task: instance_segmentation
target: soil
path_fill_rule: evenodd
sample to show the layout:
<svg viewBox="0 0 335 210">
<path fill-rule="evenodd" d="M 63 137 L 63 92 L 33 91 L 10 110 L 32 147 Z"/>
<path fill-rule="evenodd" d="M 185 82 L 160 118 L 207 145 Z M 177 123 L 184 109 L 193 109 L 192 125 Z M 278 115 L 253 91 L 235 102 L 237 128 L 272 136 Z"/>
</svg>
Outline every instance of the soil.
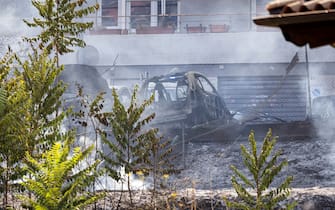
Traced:
<svg viewBox="0 0 335 210">
<path fill-rule="evenodd" d="M 281 150 L 283 151 L 282 159 L 286 158 L 288 161 L 288 166 L 284 168 L 273 184 L 276 185 L 288 175 L 292 175 L 294 180 L 291 186 L 294 188 L 327 187 L 335 187 L 335 143 L 329 139 L 321 138 L 315 138 L 282 140 L 279 138 L 275 146 L 274 151 Z M 241 144 L 249 146 L 247 139 L 240 139 L 230 143 L 189 143 L 187 146 L 187 154 L 185 157 L 185 162 L 181 161 L 180 164 L 184 169 L 173 178 L 178 181 L 188 178 L 192 181 L 195 188 L 205 190 L 214 189 L 212 190 L 220 189 L 231 188 L 230 176 L 232 176 L 232 172 L 229 165 L 234 165 L 246 175 L 248 172 L 243 164 L 240 148 Z M 178 188 L 192 187 L 183 181 L 183 186 L 176 183 Z M 256 142 L 261 146 L 262 140 Z"/>
<path fill-rule="evenodd" d="M 288 175 L 292 175 L 294 179 L 291 185 L 292 191 L 290 198 L 286 202 L 296 200 L 298 204 L 295 209 L 335 209 L 335 143 L 329 134 L 326 138 L 319 137 L 300 139 L 278 139 L 274 151 L 281 149 L 283 152 L 282 159 L 288 159 L 288 164 L 274 181 L 272 187 L 278 186 Z M 173 177 L 171 183 L 170 187 L 180 191 L 182 195 L 190 195 L 192 191 L 194 196 L 197 200 L 198 204 L 204 207 L 198 209 L 226 209 L 222 199 L 223 195 L 230 197 L 236 196 L 231 184 L 230 178 L 233 174 L 230 168 L 230 164 L 235 166 L 250 178 L 251 176 L 246 169 L 243 164 L 240 148 L 241 144 L 249 146 L 247 138 L 243 138 L 227 143 L 189 143 L 187 146 L 187 154 L 184 162 L 180 161 L 180 166 L 184 168 L 181 172 Z M 257 144 L 261 145 L 263 139 L 258 139 Z M 212 207 L 215 202 L 216 208 Z"/>
<path fill-rule="evenodd" d="M 231 184 L 230 178 L 233 174 L 230 169 L 230 165 L 234 165 L 245 174 L 249 174 L 243 165 L 240 149 L 241 144 L 249 146 L 248 138 L 238 138 L 231 142 L 219 143 L 191 143 L 187 144 L 187 151 L 185 157 L 185 161 L 180 160 L 175 167 L 184 168 L 177 174 L 169 177 L 168 188 L 161 197 L 160 209 L 176 209 L 180 210 L 187 209 L 210 210 L 223 210 L 227 209 L 223 197 L 233 200 L 237 196 Z M 323 138 L 319 137 L 301 139 L 301 138 L 283 139 L 279 138 L 273 151 L 282 150 L 283 154 L 280 160 L 287 159 L 288 164 L 274 181 L 272 187 L 277 187 L 288 175 L 292 175 L 294 178 L 292 185 L 291 194 L 288 199 L 280 203 L 276 209 L 284 209 L 286 204 L 294 201 L 298 203 L 294 210 L 335 210 L 335 142 L 332 141 L 332 133 Z M 144 187 L 133 192 L 133 197 L 136 204 L 135 209 L 152 209 L 151 202 L 151 192 Z M 117 209 L 119 194 L 114 192 L 98 205 L 102 209 Z M 123 192 L 124 199 L 118 209 L 131 209 L 127 203 L 127 192 Z M 261 145 L 262 139 L 258 138 L 257 145 Z"/>
</svg>

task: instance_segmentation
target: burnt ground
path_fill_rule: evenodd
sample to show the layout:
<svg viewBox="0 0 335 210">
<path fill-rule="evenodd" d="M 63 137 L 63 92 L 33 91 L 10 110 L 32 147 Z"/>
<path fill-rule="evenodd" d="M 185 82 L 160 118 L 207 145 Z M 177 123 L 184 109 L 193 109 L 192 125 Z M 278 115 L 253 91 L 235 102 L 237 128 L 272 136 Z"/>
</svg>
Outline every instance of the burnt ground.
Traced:
<svg viewBox="0 0 335 210">
<path fill-rule="evenodd" d="M 324 187 L 335 187 L 335 140 L 317 137 L 314 138 L 282 140 L 279 138 L 273 151 L 281 149 L 283 152 L 282 158 L 286 158 L 289 164 L 283 170 L 273 184 L 277 185 L 288 175 L 292 175 L 294 180 L 291 186 L 295 188 Z M 187 178 L 191 180 L 196 189 L 204 189 L 202 190 L 229 188 L 231 187 L 230 179 L 232 172 L 229 165 L 234 165 L 239 169 L 246 174 L 248 172 L 243 165 L 242 157 L 240 151 L 240 144 L 248 146 L 250 145 L 245 137 L 244 139 L 238 139 L 233 142 L 227 143 L 189 143 L 187 146 L 187 154 L 185 158 L 184 170 L 175 176 L 175 180 L 178 181 Z M 262 139 L 257 140 L 258 145 L 261 145 Z M 186 187 L 176 183 L 176 187 Z M 182 183 L 187 186 L 187 181 Z M 180 161 L 181 167 L 183 166 L 182 161 Z"/>
<path fill-rule="evenodd" d="M 161 198 L 161 209 L 192 210 L 190 209 L 205 210 L 227 210 L 223 197 L 226 197 L 231 200 L 236 198 L 236 194 L 231 184 L 230 179 L 232 173 L 229 166 L 232 164 L 246 174 L 248 173 L 243 165 L 240 150 L 240 144 L 248 145 L 248 138 L 241 138 L 232 142 L 220 143 L 189 143 L 187 146 L 187 153 L 184 165 L 182 160 L 177 166 L 185 168 L 180 173 L 170 177 L 167 191 Z M 274 150 L 283 149 L 283 154 L 282 158 L 286 158 L 289 163 L 274 181 L 272 187 L 276 187 L 289 175 L 294 176 L 290 197 L 285 201 L 280 203 L 277 209 L 284 209 L 285 205 L 294 201 L 298 203 L 294 210 L 335 210 L 335 142 L 330 138 L 314 137 L 316 138 L 294 139 L 278 139 Z M 134 192 L 134 198 L 135 202 L 138 206 L 134 209 L 153 209 L 152 206 L 143 207 L 144 204 L 150 204 L 150 191 L 144 189 Z M 108 200 L 98 206 L 102 209 L 115 209 L 118 196 L 111 194 Z M 121 205 L 121 209 L 131 209 L 126 205 Z M 257 142 L 260 147 L 262 139 L 258 138 Z M 173 192 L 175 197 L 172 197 Z"/>
<path fill-rule="evenodd" d="M 326 209 L 335 209 L 335 142 L 332 138 L 333 134 L 326 137 L 300 138 L 281 139 L 280 136 L 273 151 L 276 151 L 282 148 L 283 152 L 282 158 L 288 159 L 288 164 L 274 181 L 272 187 L 277 187 L 289 174 L 294 177 L 293 183 L 291 184 L 292 192 L 289 200 L 297 200 L 298 206 L 294 209 Z M 171 179 L 170 188 L 175 189 L 180 191 L 180 196 L 196 197 L 199 205 L 203 203 L 204 207 L 198 209 L 225 209 L 224 204 L 213 207 L 213 202 L 217 204 L 222 202 L 222 196 L 236 196 L 231 184 L 230 178 L 233 174 L 230 169 L 230 165 L 234 165 L 250 178 L 251 176 L 243 165 L 240 150 L 240 144 L 249 145 L 247 138 L 241 138 L 228 143 L 189 143 L 187 146 L 187 152 L 184 165 L 181 160 L 179 166 L 184 168 L 180 173 L 176 175 Z M 258 138 L 257 143 L 259 147 L 263 140 L 262 138 Z"/>
<path fill-rule="evenodd" d="M 179 159 L 176 163 L 176 168 L 183 168 L 178 174 L 172 175 L 165 182 L 167 186 L 166 190 L 160 190 L 163 195 L 161 196 L 160 209 L 172 209 L 185 210 L 183 209 L 211 210 L 227 209 L 223 197 L 227 197 L 230 199 L 236 199 L 236 194 L 231 184 L 230 178 L 233 174 L 230 169 L 230 165 L 234 165 L 250 178 L 251 176 L 243 165 L 240 149 L 241 144 L 245 145 L 249 147 L 247 136 L 243 136 L 230 141 L 220 142 L 213 142 L 214 138 L 200 143 L 190 143 L 186 144 L 185 162 Z M 324 137 L 279 137 L 273 151 L 282 150 L 283 154 L 280 160 L 287 159 L 289 163 L 275 179 L 271 187 L 277 187 L 289 174 L 294 177 L 291 194 L 288 200 L 281 203 L 279 207 L 284 207 L 287 202 L 296 201 L 298 204 L 295 210 L 335 210 L 335 144 L 332 129 L 328 129 L 320 133 Z M 138 205 L 134 208 L 129 207 L 129 200 L 127 192 L 111 191 L 105 199 L 101 200 L 98 204 L 99 209 L 155 209 L 150 206 L 151 202 L 151 182 L 149 177 L 148 180 L 138 182 L 138 188 L 133 191 L 134 204 Z M 258 148 L 261 146 L 265 133 L 260 134 L 256 132 L 256 137 Z M 132 180 L 133 184 L 137 180 Z M 122 196 L 122 202 L 119 200 Z"/>
</svg>

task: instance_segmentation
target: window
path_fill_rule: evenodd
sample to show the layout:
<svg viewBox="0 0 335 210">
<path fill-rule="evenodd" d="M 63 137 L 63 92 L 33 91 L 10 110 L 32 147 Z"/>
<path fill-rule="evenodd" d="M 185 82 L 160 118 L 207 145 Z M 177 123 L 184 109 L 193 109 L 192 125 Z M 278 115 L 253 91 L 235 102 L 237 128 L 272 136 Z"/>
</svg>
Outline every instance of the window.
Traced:
<svg viewBox="0 0 335 210">
<path fill-rule="evenodd" d="M 131 1 L 131 28 L 135 28 L 148 27 L 150 26 L 151 6 L 151 1 L 147 0 L 148 1 Z"/>
<path fill-rule="evenodd" d="M 158 26 L 163 27 L 171 27 L 175 29 L 177 26 L 177 0 L 160 0 L 162 1 L 158 1 L 158 15 L 159 13 L 158 20 Z"/>
<path fill-rule="evenodd" d="M 118 0 L 102 0 L 102 5 L 101 9 L 102 13 L 102 25 L 105 26 L 117 26 L 118 24 Z"/>
</svg>

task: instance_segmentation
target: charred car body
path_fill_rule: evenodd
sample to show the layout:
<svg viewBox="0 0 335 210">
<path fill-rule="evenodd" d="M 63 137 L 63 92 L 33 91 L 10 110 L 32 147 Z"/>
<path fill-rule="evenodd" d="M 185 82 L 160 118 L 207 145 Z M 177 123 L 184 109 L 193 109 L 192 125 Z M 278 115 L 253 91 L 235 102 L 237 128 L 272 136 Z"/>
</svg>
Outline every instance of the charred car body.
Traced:
<svg viewBox="0 0 335 210">
<path fill-rule="evenodd" d="M 149 112 L 155 112 L 156 116 L 153 122 L 155 126 L 156 126 L 163 130 L 165 135 L 175 135 L 181 132 L 180 130 L 182 129 L 188 140 L 197 138 L 206 133 L 214 129 L 221 128 L 225 130 L 232 127 L 236 128 L 237 123 L 214 87 L 210 81 L 205 76 L 200 73 L 194 72 L 184 72 L 180 73 L 176 73 L 159 76 L 154 77 L 146 80 L 141 87 L 140 94 L 143 98 L 148 98 L 154 93 L 154 102 Z"/>
</svg>

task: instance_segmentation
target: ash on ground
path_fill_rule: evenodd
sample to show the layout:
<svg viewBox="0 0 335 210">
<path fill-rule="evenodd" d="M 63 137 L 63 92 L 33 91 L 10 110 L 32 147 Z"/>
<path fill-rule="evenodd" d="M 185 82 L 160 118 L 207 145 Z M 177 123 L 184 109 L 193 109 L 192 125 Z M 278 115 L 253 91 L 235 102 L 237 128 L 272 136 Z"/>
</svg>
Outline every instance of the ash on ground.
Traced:
<svg viewBox="0 0 335 210">
<path fill-rule="evenodd" d="M 243 163 L 240 147 L 241 143 L 249 148 L 249 143 L 247 138 L 228 143 L 191 143 L 187 144 L 187 151 L 185 157 L 185 161 L 180 161 L 178 167 L 184 168 L 181 172 L 173 177 L 171 185 L 175 185 L 175 189 L 184 189 L 188 187 L 205 190 L 211 190 L 232 188 L 230 178 L 233 174 L 230 168 L 231 164 L 235 166 L 246 175 L 247 173 L 250 179 L 251 175 L 247 170 Z M 282 158 L 288 159 L 288 164 L 274 181 L 273 187 L 278 186 L 287 176 L 291 175 L 295 178 L 290 186 L 294 188 L 329 187 L 335 187 L 335 142 L 328 139 L 321 138 L 317 138 L 282 140 L 279 138 L 274 148 L 273 152 L 281 149 L 283 152 Z M 258 146 L 262 145 L 262 139 L 257 139 Z"/>
</svg>

